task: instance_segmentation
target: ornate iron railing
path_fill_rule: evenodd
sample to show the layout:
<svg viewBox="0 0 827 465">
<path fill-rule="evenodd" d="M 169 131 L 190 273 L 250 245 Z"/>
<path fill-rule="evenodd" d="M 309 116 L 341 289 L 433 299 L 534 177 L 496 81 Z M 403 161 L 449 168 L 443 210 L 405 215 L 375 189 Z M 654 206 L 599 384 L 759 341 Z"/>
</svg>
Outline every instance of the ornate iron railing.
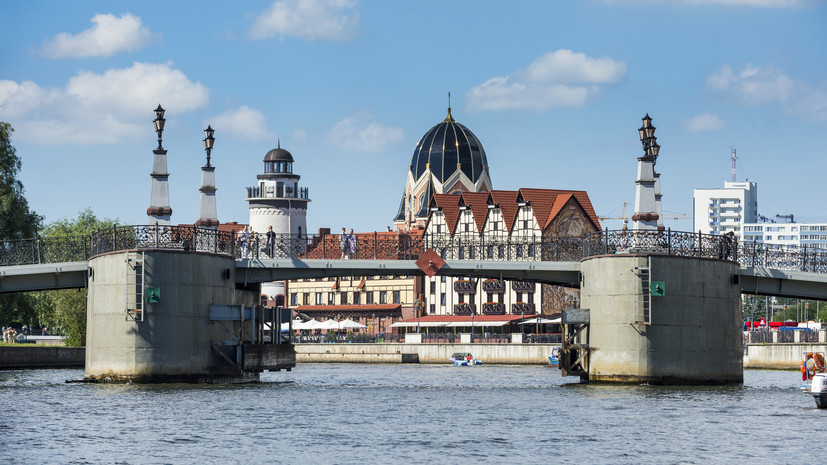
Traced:
<svg viewBox="0 0 827 465">
<path fill-rule="evenodd" d="M 737 261 L 738 255 L 738 248 L 735 240 L 727 236 L 713 235 L 698 233 L 680 232 L 667 229 L 662 231 L 652 230 L 625 231 L 607 230 L 586 235 L 583 244 L 583 257 L 631 252 L 655 252 L 678 256 L 713 258 Z"/>
<path fill-rule="evenodd" d="M 523 281 L 512 281 L 511 286 L 513 291 L 518 292 L 535 292 L 535 283 L 531 282 Z"/>
<path fill-rule="evenodd" d="M 469 315 L 476 314 L 476 305 L 468 303 L 463 303 L 459 304 L 454 304 L 454 315 Z"/>
<path fill-rule="evenodd" d="M 504 315 L 506 312 L 506 307 L 504 303 L 484 303 L 483 306 L 482 313 L 485 315 Z"/>
<path fill-rule="evenodd" d="M 459 280 L 454 282 L 454 291 L 458 293 L 476 293 L 476 281 L 471 281 Z"/>
<path fill-rule="evenodd" d="M 276 234 L 269 238 L 263 233 L 226 232 L 191 226 L 140 226 L 117 227 L 99 231 L 92 235 L 0 241 L 0 266 L 83 261 L 96 254 L 120 250 L 148 248 L 229 254 L 237 258 L 260 259 L 349 259 L 416 260 L 425 250 L 432 248 L 446 259 L 500 260 L 577 261 L 585 257 L 636 251 L 736 261 L 743 266 L 827 273 L 827 249 L 773 245 L 752 242 L 740 243 L 726 236 L 674 231 L 599 231 L 580 238 L 562 237 L 522 237 L 506 239 L 488 239 L 484 236 L 464 237 L 446 234 L 410 235 L 403 233 L 361 233 L 343 241 L 339 234 L 303 235 Z M 485 280 L 482 288 L 487 292 L 498 292 Z"/>
<path fill-rule="evenodd" d="M 483 291 L 485 292 L 500 293 L 504 292 L 505 288 L 503 281 L 498 279 L 487 279 L 482 283 Z"/>
<path fill-rule="evenodd" d="M 511 307 L 511 313 L 515 315 L 531 315 L 536 314 L 536 305 L 533 303 L 514 303 Z"/>
</svg>

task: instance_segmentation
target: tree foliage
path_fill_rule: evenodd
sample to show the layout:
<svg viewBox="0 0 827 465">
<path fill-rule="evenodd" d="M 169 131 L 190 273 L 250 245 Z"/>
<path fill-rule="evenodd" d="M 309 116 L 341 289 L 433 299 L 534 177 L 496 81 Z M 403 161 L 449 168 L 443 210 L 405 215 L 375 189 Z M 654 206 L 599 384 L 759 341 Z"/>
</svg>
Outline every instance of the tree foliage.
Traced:
<svg viewBox="0 0 827 465">
<path fill-rule="evenodd" d="M 66 344 L 72 346 L 85 346 L 86 332 L 87 289 L 70 289 L 66 290 L 43 291 L 38 298 L 38 314 L 42 323 L 54 328 L 61 334 L 66 336 Z M 98 219 L 89 207 L 78 213 L 78 217 L 70 219 L 65 218 L 49 223 L 42 229 L 41 234 L 44 238 L 84 235 L 89 235 L 97 231 L 120 224 L 117 219 Z"/>
<path fill-rule="evenodd" d="M 0 241 L 20 239 L 35 237 L 42 223 L 42 217 L 30 210 L 22 183 L 18 178 L 22 163 L 11 141 L 13 129 L 9 123 L 0 122 Z M 19 325 L 26 324 L 31 325 L 36 322 L 36 314 L 34 302 L 30 295 L 23 293 L 12 293 L 10 294 L 0 294 L 0 321 L 5 326 L 13 324 Z"/>
</svg>

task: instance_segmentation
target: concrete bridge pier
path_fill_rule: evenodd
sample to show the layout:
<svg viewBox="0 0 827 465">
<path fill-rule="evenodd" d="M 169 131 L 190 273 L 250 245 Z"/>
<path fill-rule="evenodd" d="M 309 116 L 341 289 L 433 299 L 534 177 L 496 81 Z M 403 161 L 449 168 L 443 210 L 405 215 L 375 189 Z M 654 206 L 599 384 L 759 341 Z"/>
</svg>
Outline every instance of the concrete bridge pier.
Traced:
<svg viewBox="0 0 827 465">
<path fill-rule="evenodd" d="M 725 260 L 633 252 L 591 257 L 581 262 L 583 284 L 581 288 L 581 307 L 589 310 L 588 351 L 585 368 L 588 380 L 597 381 L 666 384 L 722 384 L 743 382 L 743 353 L 741 327 L 739 268 L 737 263 Z"/>
<path fill-rule="evenodd" d="M 263 344 L 260 329 L 261 320 L 250 307 L 258 304 L 258 291 L 236 289 L 234 261 L 230 255 L 167 250 L 148 249 L 114 252 L 96 256 L 89 260 L 89 273 L 85 375 L 87 380 L 106 382 L 242 382 L 257 381 L 261 370 L 295 367 L 295 352 L 291 344 Z M 214 312 L 217 306 L 224 312 Z M 231 318 L 232 309 L 238 309 Z"/>
</svg>

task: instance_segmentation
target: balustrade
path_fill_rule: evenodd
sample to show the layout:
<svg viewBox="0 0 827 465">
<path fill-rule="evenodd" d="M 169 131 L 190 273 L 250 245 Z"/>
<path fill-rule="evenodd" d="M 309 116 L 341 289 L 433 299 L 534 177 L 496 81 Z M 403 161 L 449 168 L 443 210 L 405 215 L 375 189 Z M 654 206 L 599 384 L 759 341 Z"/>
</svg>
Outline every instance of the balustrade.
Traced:
<svg viewBox="0 0 827 465">
<path fill-rule="evenodd" d="M 514 315 L 532 315 L 536 314 L 536 309 L 534 303 L 514 303 L 511 307 L 511 313 Z"/>
<path fill-rule="evenodd" d="M 476 314 L 476 305 L 468 303 L 463 303 L 459 304 L 454 304 L 454 315 L 469 315 Z"/>
</svg>

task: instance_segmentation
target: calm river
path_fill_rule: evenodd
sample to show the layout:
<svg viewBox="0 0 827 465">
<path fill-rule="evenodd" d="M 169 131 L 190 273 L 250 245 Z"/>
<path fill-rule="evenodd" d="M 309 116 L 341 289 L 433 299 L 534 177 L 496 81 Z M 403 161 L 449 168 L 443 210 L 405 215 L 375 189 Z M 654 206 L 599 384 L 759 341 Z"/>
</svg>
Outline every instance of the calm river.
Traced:
<svg viewBox="0 0 827 465">
<path fill-rule="evenodd" d="M 812 398 L 799 392 L 797 372 L 746 371 L 744 386 L 683 388 L 648 386 L 579 385 L 549 367 L 485 366 L 477 368 L 419 365 L 300 364 L 293 372 L 264 373 L 260 384 L 240 386 L 175 385 L 108 385 L 66 384 L 63 380 L 83 378 L 83 370 L 0 371 L 0 463 L 283 463 L 287 464 L 458 463 L 824 463 L 827 437 L 827 410 L 816 410 Z"/>
</svg>

